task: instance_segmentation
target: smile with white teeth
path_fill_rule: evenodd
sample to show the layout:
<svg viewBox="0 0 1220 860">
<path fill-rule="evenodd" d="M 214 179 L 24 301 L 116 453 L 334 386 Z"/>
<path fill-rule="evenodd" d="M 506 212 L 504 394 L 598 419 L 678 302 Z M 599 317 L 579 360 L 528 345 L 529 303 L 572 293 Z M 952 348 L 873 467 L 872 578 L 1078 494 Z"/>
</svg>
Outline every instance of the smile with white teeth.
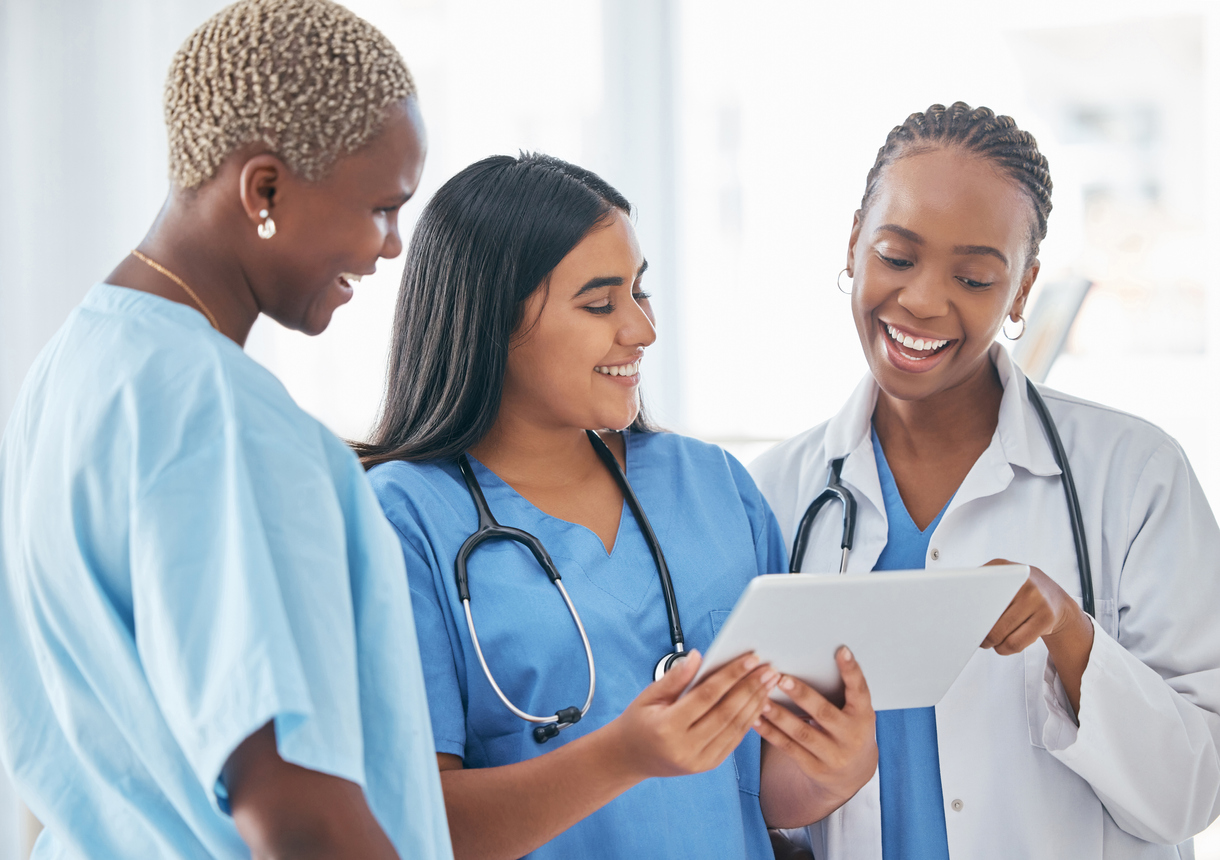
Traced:
<svg viewBox="0 0 1220 860">
<path fill-rule="evenodd" d="M 885 328 L 890 336 L 894 341 L 908 349 L 919 351 L 926 351 L 930 353 L 940 349 L 950 342 L 949 340 L 938 340 L 915 338 L 909 335 L 904 334 L 893 326 L 886 324 Z M 926 358 L 926 355 L 919 358 Z"/>
<path fill-rule="evenodd" d="M 349 273 L 342 273 L 339 277 L 350 284 L 359 283 L 363 276 Z"/>
<path fill-rule="evenodd" d="M 630 364 L 611 366 L 599 366 L 595 368 L 596 372 L 611 376 L 633 376 L 639 372 L 640 359 Z"/>
</svg>

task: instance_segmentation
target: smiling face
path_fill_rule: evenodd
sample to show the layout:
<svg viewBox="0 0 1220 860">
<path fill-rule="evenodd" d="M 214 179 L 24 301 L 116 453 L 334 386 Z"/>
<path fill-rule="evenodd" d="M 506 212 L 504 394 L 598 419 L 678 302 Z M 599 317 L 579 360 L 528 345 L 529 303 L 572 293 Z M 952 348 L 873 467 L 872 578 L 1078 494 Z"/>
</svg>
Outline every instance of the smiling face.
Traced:
<svg viewBox="0 0 1220 860">
<path fill-rule="evenodd" d="M 868 209 L 856 216 L 848 251 L 848 272 L 853 277 L 852 312 L 869 366 L 881 389 L 892 397 L 909 401 L 921 400 L 964 384 L 989 371 L 988 351 L 1006 316 L 1020 314 L 1038 271 L 1038 261 L 1028 259 L 1033 207 L 1018 186 L 983 159 L 952 149 L 936 149 L 900 158 L 887 167 Z"/>
<path fill-rule="evenodd" d="M 501 407 L 553 427 L 620 430 L 631 425 L 639 412 L 640 363 L 646 348 L 656 340 L 654 320 L 647 294 L 642 291 L 641 278 L 646 267 L 633 227 L 626 214 L 615 208 L 604 225 L 597 226 L 569 252 L 553 270 L 547 282 L 525 301 L 522 319 L 509 353 Z"/>
<path fill-rule="evenodd" d="M 254 237 L 254 230 L 246 228 L 254 243 L 247 267 L 259 310 L 289 328 L 316 335 L 326 328 L 335 309 L 352 298 L 351 277 L 372 274 L 379 258 L 394 258 L 403 250 L 397 222 L 400 207 L 415 193 L 422 172 L 426 149 L 422 120 L 414 96 L 390 108 L 383 129 L 369 145 L 339 160 L 324 178 L 316 182 L 302 181 L 281 166 L 268 171 L 257 164 L 271 157 L 250 160 L 246 168 L 263 172 L 247 182 L 256 190 L 247 209 L 268 208 L 277 232 L 269 241 Z"/>
</svg>

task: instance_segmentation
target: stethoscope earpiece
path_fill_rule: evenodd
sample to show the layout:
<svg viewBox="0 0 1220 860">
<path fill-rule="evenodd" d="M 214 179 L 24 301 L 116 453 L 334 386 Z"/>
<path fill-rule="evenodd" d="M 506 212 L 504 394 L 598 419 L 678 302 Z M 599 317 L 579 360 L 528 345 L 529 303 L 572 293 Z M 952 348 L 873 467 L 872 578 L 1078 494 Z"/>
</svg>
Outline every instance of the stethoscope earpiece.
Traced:
<svg viewBox="0 0 1220 860">
<path fill-rule="evenodd" d="M 558 736 L 561 730 L 579 722 L 583 715 L 580 708 L 573 706 L 556 712 L 556 721 L 534 727 L 533 736 L 536 743 L 542 744 L 551 739 Z"/>
</svg>

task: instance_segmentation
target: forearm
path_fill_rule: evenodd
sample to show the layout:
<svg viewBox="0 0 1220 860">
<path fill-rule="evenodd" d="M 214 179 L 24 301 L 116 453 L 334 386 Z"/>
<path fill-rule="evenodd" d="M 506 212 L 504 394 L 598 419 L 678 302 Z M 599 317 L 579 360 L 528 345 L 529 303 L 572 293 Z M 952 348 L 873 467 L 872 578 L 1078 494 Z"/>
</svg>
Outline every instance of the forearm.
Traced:
<svg viewBox="0 0 1220 860">
<path fill-rule="evenodd" d="M 762 747 L 761 763 L 760 803 L 765 823 L 770 828 L 792 829 L 805 826 L 823 818 L 843 804 L 848 798 L 839 799 L 832 796 L 821 786 L 805 774 L 791 757 L 764 741 Z"/>
<path fill-rule="evenodd" d="M 441 778 L 455 858 L 513 859 L 532 851 L 602 807 L 643 779 L 624 764 L 617 726 L 613 723 L 528 761 L 498 767 L 442 770 Z"/>
<path fill-rule="evenodd" d="M 1063 629 L 1043 637 L 1074 713 L 1079 717 L 1081 684 L 1084 673 L 1088 665 L 1093 643 L 1094 627 L 1088 616 L 1081 609 L 1063 625 Z"/>
<path fill-rule="evenodd" d="M 358 860 L 395 860 L 398 856 L 370 810 L 361 787 L 349 781 L 287 763 L 279 758 L 273 726 L 269 723 L 245 740 L 225 764 L 224 777 L 229 790 L 233 822 L 256 860 L 327 858 Z"/>
<path fill-rule="evenodd" d="M 345 813 L 315 809 L 309 818 L 303 816 L 294 822 L 280 827 L 274 832 L 261 831 L 242 822 L 238 823 L 239 831 L 251 849 L 252 860 L 309 860 L 313 858 L 331 860 L 398 860 L 398 854 L 365 805 L 361 813 L 350 809 Z"/>
</svg>

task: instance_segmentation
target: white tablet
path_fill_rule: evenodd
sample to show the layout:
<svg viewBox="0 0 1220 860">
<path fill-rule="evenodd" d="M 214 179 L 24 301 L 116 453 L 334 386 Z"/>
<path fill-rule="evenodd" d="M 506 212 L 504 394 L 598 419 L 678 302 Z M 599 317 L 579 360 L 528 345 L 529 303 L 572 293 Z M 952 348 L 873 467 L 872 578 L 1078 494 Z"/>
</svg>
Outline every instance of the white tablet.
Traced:
<svg viewBox="0 0 1220 860">
<path fill-rule="evenodd" d="M 713 641 L 693 682 L 750 650 L 779 671 L 803 680 L 838 704 L 843 702 L 843 685 L 834 656 L 839 646 L 848 645 L 865 674 L 875 710 L 936 706 L 1030 574 L 1028 565 L 998 565 L 974 569 L 897 571 L 841 575 L 796 574 L 759 576 L 750 583 Z M 771 697 L 789 705 L 790 701 L 777 689 Z"/>
</svg>

